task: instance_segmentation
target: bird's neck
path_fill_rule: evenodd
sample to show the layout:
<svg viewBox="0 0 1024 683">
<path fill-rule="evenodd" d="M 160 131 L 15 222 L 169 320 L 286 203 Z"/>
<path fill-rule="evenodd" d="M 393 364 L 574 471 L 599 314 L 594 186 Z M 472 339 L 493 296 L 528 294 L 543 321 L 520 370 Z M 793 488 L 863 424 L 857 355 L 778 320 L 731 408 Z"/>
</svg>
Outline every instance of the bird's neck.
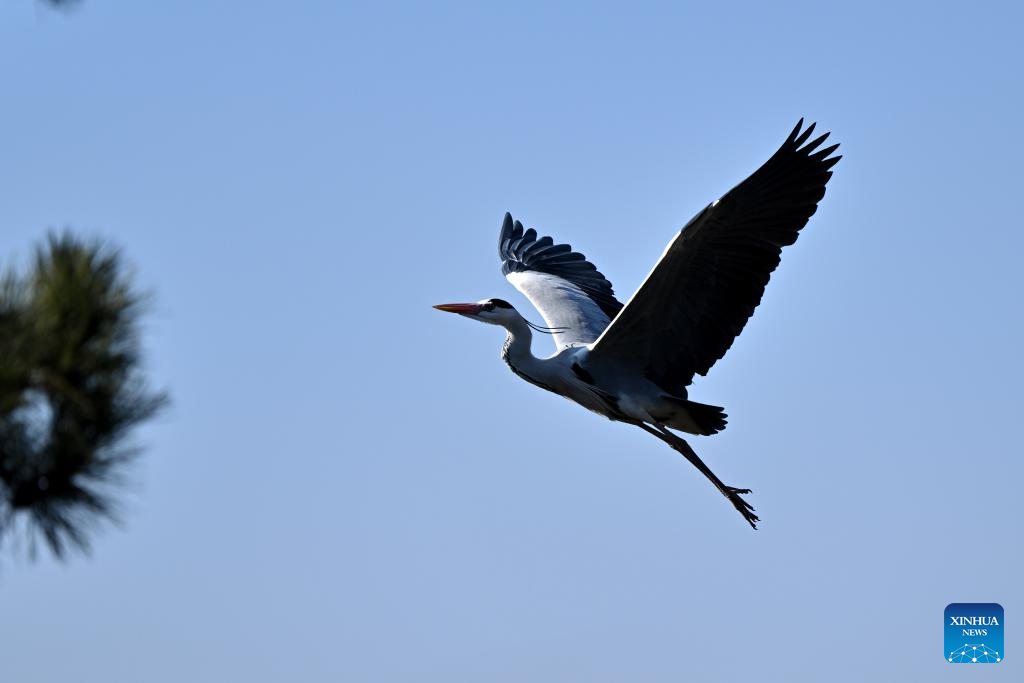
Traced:
<svg viewBox="0 0 1024 683">
<path fill-rule="evenodd" d="M 557 379 L 553 373 L 555 369 L 549 359 L 541 359 L 534 356 L 531 351 L 532 332 L 525 320 L 520 317 L 515 323 L 504 325 L 508 333 L 502 351 L 502 358 L 514 373 L 526 381 L 539 387 L 553 392 L 560 393 L 555 387 L 557 383 Z"/>
<path fill-rule="evenodd" d="M 531 352 L 532 338 L 532 332 L 522 317 L 514 321 L 503 325 L 508 333 L 502 351 L 502 358 L 514 369 L 518 368 L 524 370 L 539 361 Z"/>
</svg>

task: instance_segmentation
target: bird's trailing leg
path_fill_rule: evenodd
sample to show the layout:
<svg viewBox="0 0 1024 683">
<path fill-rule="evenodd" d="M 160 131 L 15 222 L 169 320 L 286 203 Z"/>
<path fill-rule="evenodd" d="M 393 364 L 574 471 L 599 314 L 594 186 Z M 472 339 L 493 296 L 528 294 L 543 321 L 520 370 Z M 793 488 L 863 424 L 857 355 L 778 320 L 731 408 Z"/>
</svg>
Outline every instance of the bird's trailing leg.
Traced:
<svg viewBox="0 0 1024 683">
<path fill-rule="evenodd" d="M 675 450 L 680 453 L 713 483 L 716 487 L 734 506 L 754 530 L 759 519 L 751 505 L 741 498 L 740 494 L 748 494 L 752 492 L 748 489 L 739 489 L 725 485 L 703 462 L 686 441 L 660 424 L 651 425 L 639 421 L 634 424 L 662 440 Z"/>
</svg>

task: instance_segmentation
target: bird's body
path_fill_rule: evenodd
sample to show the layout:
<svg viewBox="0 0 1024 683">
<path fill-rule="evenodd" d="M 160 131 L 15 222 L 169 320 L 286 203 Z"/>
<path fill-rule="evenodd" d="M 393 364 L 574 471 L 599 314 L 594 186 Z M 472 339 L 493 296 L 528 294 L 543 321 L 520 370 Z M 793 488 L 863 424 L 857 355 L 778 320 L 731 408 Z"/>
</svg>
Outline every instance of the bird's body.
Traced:
<svg viewBox="0 0 1024 683">
<path fill-rule="evenodd" d="M 740 495 L 750 491 L 725 486 L 673 430 L 706 436 L 725 429 L 725 414 L 721 408 L 689 401 L 687 389 L 695 374 L 703 375 L 722 357 L 757 306 L 783 246 L 790 245 L 815 210 L 838 157 L 829 157 L 838 145 L 816 151 L 828 134 L 806 143 L 814 124 L 801 132 L 802 120 L 777 153 L 749 178 L 699 213 L 677 234 L 643 284 L 625 306 L 616 299 L 610 282 L 583 256 L 505 215 L 499 240 L 503 274 L 538 308 L 548 327 L 531 324 L 502 299 L 490 299 L 471 304 L 445 304 L 437 308 L 501 326 L 508 332 L 501 356 L 516 375 L 533 384 L 563 396 L 610 419 L 635 425 L 669 444 L 706 475 L 755 529 L 758 518 Z M 531 348 L 534 329 L 554 337 L 556 353 L 543 359 L 534 355 Z"/>
<path fill-rule="evenodd" d="M 709 435 L 724 429 L 724 416 L 719 408 L 703 405 L 670 395 L 644 376 L 628 375 L 619 378 L 591 373 L 588 369 L 589 345 L 568 346 L 543 359 L 532 354 L 532 332 L 524 318 L 521 323 L 513 320 L 509 325 L 505 344 L 502 349 L 502 358 L 515 374 L 530 383 L 560 395 L 612 420 L 626 421 L 631 420 L 660 424 L 692 434 Z"/>
</svg>

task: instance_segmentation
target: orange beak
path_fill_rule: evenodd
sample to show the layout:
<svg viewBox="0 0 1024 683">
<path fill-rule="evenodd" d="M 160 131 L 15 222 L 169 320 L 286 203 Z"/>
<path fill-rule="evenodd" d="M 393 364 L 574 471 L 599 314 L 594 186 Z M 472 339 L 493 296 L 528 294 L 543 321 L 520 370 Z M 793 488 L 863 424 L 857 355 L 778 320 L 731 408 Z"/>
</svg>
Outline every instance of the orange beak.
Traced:
<svg viewBox="0 0 1024 683">
<path fill-rule="evenodd" d="M 483 308 L 482 304 L 470 303 L 453 303 L 451 304 L 443 304 L 432 306 L 436 309 L 443 311 L 468 315 L 474 315 L 480 312 Z"/>
</svg>

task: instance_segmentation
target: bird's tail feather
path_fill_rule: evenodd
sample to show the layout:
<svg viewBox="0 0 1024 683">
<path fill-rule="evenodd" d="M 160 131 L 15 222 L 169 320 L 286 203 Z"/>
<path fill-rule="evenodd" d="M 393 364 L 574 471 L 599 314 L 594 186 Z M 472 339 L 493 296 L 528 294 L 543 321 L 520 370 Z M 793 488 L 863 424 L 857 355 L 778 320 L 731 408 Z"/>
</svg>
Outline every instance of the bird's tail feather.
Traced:
<svg viewBox="0 0 1024 683">
<path fill-rule="evenodd" d="M 722 407 L 714 406 L 674 397 L 667 397 L 682 409 L 676 417 L 665 422 L 666 426 L 699 435 L 712 435 L 724 430 L 727 424 L 727 415 Z"/>
<path fill-rule="evenodd" d="M 727 415 L 722 407 L 709 405 L 687 400 L 686 407 L 692 418 L 701 428 L 705 435 L 715 434 L 725 429 L 727 424 Z"/>
</svg>

